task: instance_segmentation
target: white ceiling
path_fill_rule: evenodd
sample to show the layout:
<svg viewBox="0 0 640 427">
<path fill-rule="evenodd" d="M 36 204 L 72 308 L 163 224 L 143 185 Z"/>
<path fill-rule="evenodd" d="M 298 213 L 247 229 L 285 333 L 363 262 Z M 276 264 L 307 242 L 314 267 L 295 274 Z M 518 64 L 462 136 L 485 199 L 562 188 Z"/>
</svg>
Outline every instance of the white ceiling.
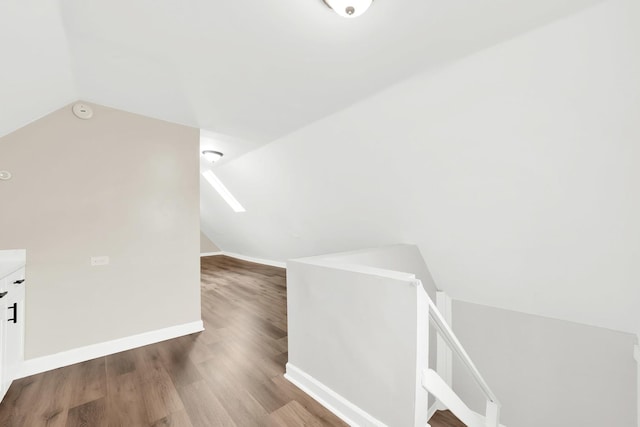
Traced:
<svg viewBox="0 0 640 427">
<path fill-rule="evenodd" d="M 67 41 L 61 19 L 59 6 L 57 0 L 3 0 L 0 4 L 0 137 L 5 135 L 69 103 L 78 98 L 72 71 Z"/>
<path fill-rule="evenodd" d="M 18 108 L 1 124 L 0 135 L 21 126 L 43 112 L 50 111 L 74 99 L 83 99 L 132 112 L 197 127 L 248 142 L 248 149 L 280 137 L 348 105 L 410 75 L 499 42 L 584 8 L 599 0 L 542 0 L 523 2 L 508 0 L 461 1 L 425 0 L 377 0 L 364 16 L 351 20 L 339 17 L 318 0 L 266 0 L 249 2 L 241 0 L 154 0 L 89 2 L 82 0 L 10 0 L 0 3 L 2 52 L 11 52 L 0 72 L 9 76 L 1 82 L 2 111 L 12 110 L 11 103 L 22 95 L 28 111 Z"/>
</svg>

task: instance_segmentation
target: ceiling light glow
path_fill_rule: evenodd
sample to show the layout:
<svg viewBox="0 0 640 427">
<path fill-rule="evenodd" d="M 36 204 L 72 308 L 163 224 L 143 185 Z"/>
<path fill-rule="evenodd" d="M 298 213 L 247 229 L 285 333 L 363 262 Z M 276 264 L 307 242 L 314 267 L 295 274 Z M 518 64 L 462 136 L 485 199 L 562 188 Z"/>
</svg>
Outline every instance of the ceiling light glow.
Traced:
<svg viewBox="0 0 640 427">
<path fill-rule="evenodd" d="M 339 15 L 346 18 L 354 18 L 360 16 L 365 13 L 372 4 L 373 0 L 322 0 Z"/>
<path fill-rule="evenodd" d="M 204 172 L 203 171 L 202 175 L 229 205 L 235 212 L 245 212 L 245 209 L 211 170 L 208 170 Z"/>
</svg>

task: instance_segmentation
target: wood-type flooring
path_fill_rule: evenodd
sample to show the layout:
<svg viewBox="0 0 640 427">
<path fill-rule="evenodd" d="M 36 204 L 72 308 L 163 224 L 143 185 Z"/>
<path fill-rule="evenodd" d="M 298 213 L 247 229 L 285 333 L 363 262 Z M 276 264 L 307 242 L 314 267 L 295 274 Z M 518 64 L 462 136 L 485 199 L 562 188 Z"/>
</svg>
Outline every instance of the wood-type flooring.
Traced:
<svg viewBox="0 0 640 427">
<path fill-rule="evenodd" d="M 173 426 L 177 427 L 252 426 L 347 426 L 341 420 L 289 382 L 283 376 L 287 359 L 286 278 L 284 269 L 247 262 L 223 256 L 201 258 L 203 332 L 99 358 L 14 381 L 0 406 L 0 426 L 5 427 L 102 427 Z M 437 427 L 461 424 L 433 424 Z"/>
<path fill-rule="evenodd" d="M 430 427 L 465 427 L 467 426 L 463 423 L 448 410 L 443 411 L 437 411 L 429 421 Z"/>
</svg>

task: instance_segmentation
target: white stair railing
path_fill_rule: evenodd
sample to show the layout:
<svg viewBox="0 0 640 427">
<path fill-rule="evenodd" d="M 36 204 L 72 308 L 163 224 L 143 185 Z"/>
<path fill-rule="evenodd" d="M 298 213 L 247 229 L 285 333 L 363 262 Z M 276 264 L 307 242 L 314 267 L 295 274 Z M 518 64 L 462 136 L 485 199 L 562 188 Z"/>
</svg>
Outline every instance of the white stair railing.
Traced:
<svg viewBox="0 0 640 427">
<path fill-rule="evenodd" d="M 490 388 L 450 327 L 434 303 L 428 298 L 430 321 L 434 326 L 440 336 L 451 350 L 455 352 L 474 379 L 483 393 L 487 401 L 485 418 L 479 417 L 475 412 L 471 411 L 453 391 L 449 385 L 434 371 L 430 369 L 423 371 L 422 383 L 423 387 L 454 413 L 459 419 L 470 427 L 500 427 L 499 420 L 501 406 L 496 396 Z"/>
</svg>

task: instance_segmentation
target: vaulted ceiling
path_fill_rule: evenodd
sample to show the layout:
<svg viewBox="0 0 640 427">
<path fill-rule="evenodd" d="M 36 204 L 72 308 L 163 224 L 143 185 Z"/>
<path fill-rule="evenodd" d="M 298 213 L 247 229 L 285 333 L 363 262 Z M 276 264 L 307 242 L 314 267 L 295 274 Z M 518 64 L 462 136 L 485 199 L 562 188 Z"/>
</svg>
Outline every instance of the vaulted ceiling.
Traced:
<svg viewBox="0 0 640 427">
<path fill-rule="evenodd" d="M 452 2 L 439 0 L 377 0 L 367 14 L 355 20 L 341 19 L 319 0 L 269 0 L 248 2 L 241 0 L 157 0 L 88 2 L 81 0 L 7 0 L 0 3 L 0 42 L 3 58 L 0 73 L 0 136 L 77 98 L 169 121 L 194 126 L 245 141 L 248 149 L 280 137 L 411 75 L 435 67 L 580 10 L 598 0 L 544 0 L 521 2 L 506 0 Z"/>
</svg>

